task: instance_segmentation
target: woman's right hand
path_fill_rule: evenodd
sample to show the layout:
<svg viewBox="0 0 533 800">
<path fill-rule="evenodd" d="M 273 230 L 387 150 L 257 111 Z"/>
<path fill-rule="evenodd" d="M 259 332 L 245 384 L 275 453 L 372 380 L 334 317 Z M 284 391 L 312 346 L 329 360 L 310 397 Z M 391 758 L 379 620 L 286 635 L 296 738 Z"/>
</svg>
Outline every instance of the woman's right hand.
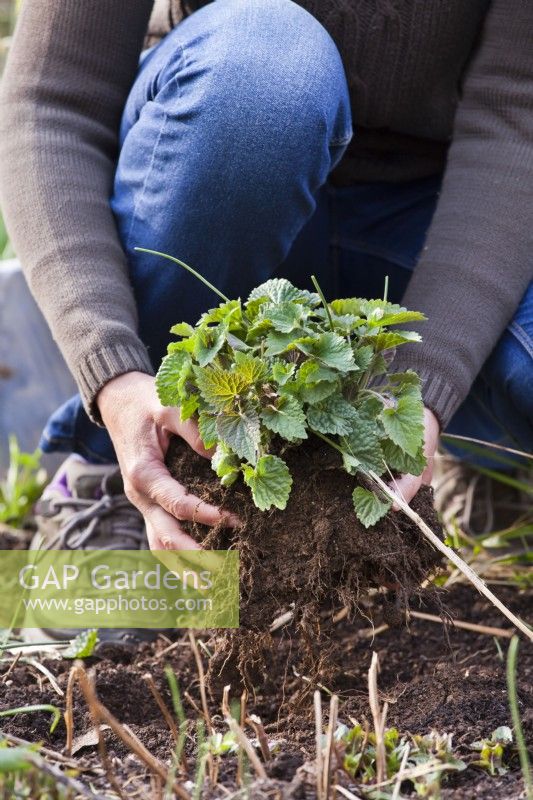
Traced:
<svg viewBox="0 0 533 800">
<path fill-rule="evenodd" d="M 154 377 L 138 372 L 130 372 L 113 379 L 101 389 L 97 397 L 97 404 L 116 451 L 127 497 L 144 516 L 150 548 L 184 550 L 201 548 L 184 530 L 179 521 L 187 520 L 213 526 L 222 522 L 231 527 L 239 523 L 236 517 L 188 493 L 187 489 L 171 477 L 164 462 L 171 436 L 175 434 L 182 437 L 194 451 L 208 459 L 213 454 L 205 449 L 200 438 L 196 421 L 181 422 L 178 409 L 162 406 L 156 393 Z"/>
</svg>

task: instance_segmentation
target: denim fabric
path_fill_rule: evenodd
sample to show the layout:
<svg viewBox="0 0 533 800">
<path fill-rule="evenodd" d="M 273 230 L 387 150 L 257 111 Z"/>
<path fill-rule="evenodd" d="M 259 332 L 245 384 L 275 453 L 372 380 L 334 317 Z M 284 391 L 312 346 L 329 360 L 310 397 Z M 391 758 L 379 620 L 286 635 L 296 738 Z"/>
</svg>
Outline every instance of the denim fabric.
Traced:
<svg viewBox="0 0 533 800">
<path fill-rule="evenodd" d="M 315 273 L 329 296 L 380 296 L 388 274 L 390 299 L 400 300 L 421 249 L 437 200 L 441 176 L 400 184 L 374 183 L 339 189 L 328 184 L 328 175 L 340 160 L 352 134 L 348 89 L 339 53 L 329 35 L 313 17 L 289 0 L 218 0 L 185 20 L 144 57 L 125 108 L 120 133 L 120 150 L 111 204 L 128 261 L 139 314 L 139 331 L 156 369 L 167 348 L 170 326 L 181 319 L 194 323 L 203 311 L 219 302 L 213 294 L 186 272 L 158 258 L 134 252 L 135 245 L 171 253 L 195 267 L 227 295 L 245 297 L 254 286 L 275 275 L 288 277 L 303 288 Z M 533 290 L 531 286 L 515 317 L 483 369 L 471 393 L 451 423 L 449 431 L 533 449 Z M 72 398 L 53 415 L 43 434 L 42 449 L 77 452 L 96 462 L 114 460 L 114 452 L 107 433 L 89 420 L 78 397 Z"/>
</svg>

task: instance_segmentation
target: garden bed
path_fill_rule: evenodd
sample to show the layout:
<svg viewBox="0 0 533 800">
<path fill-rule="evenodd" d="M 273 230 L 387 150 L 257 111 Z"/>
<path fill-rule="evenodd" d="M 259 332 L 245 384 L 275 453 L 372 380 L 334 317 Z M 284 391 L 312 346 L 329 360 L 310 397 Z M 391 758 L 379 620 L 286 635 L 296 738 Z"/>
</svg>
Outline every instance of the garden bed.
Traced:
<svg viewBox="0 0 533 800">
<path fill-rule="evenodd" d="M 381 670 L 379 677 L 380 700 L 389 702 L 387 726 L 395 726 L 404 734 L 427 734 L 432 730 L 453 735 L 453 752 L 470 766 L 443 779 L 442 798 L 497 800 L 519 800 L 523 787 L 517 754 L 511 747 L 504 756 L 507 773 L 493 777 L 470 763 L 480 756 L 469 748 L 474 741 L 489 737 L 500 726 L 511 725 L 503 657 L 508 640 L 468 631 L 414 618 L 407 627 L 381 629 L 384 613 L 376 600 L 366 610 L 368 618 L 334 623 L 326 620 L 342 671 L 321 692 L 325 724 L 330 691 L 339 693 L 339 721 L 350 726 L 353 720 L 373 726 L 368 701 L 367 676 L 373 650 L 378 653 Z M 86 660 L 86 666 L 94 671 L 98 696 L 107 708 L 137 735 L 150 752 L 168 765 L 175 745 L 167 725 L 143 677 L 149 672 L 170 708 L 171 702 L 163 669 L 168 663 L 176 673 L 189 726 L 186 748 L 190 780 L 194 781 L 196 753 L 195 726 L 201 712 L 198 671 L 187 636 L 172 643 L 163 639 L 129 653 L 109 650 L 106 656 Z M 289 625 L 273 634 L 267 678 L 255 685 L 247 700 L 247 713 L 260 716 L 269 740 L 277 742 L 277 751 L 265 766 L 269 781 L 258 781 L 250 774 L 248 797 L 315 797 L 314 762 L 316 754 L 312 697 L 299 701 L 308 676 L 293 671 L 298 645 L 296 630 Z M 19 662 L 1 684 L 0 707 L 4 709 L 32 703 L 52 703 L 64 708 L 65 702 L 36 668 Z M 122 785 L 127 785 L 126 797 L 158 796 L 143 766 L 108 729 L 104 735 L 113 770 Z M 2 720 L 2 731 L 62 752 L 65 745 L 65 725 L 61 722 L 53 734 L 49 734 L 49 715 L 39 712 Z M 448 610 L 454 618 L 482 625 L 501 626 L 501 616 L 469 587 L 458 585 L 444 595 Z M 531 647 L 523 643 L 518 666 L 518 695 L 526 741 L 533 742 L 533 653 Z M 94 738 L 74 755 L 82 782 L 103 793 L 109 788 L 97 754 Z M 222 798 L 238 790 L 236 756 L 221 755 L 216 786 L 205 787 L 204 796 Z M 74 742 L 93 726 L 80 690 L 74 690 Z M 533 593 L 501 589 L 502 600 L 526 618 L 533 605 Z M 64 692 L 71 662 L 49 658 L 42 662 L 56 678 Z M 227 729 L 220 712 L 221 695 L 208 700 L 214 728 L 223 734 Z M 339 770 L 336 779 L 357 797 L 366 797 L 358 783 Z M 418 601 L 416 612 L 439 614 L 433 598 Z M 207 634 L 197 633 L 211 653 L 214 645 Z M 410 785 L 404 782 L 401 796 L 410 796 Z M 370 617 L 378 632 L 371 640 Z M 209 659 L 202 647 L 202 659 L 207 669 Z M 244 729 L 251 739 L 255 732 L 247 724 Z"/>
</svg>

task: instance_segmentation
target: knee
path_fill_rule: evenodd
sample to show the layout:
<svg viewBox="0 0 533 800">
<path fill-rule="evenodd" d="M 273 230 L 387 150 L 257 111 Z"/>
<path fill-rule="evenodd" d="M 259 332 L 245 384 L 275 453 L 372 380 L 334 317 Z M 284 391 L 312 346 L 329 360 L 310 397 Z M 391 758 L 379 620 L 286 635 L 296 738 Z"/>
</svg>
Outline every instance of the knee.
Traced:
<svg viewBox="0 0 533 800">
<path fill-rule="evenodd" d="M 313 142 L 337 146 L 346 144 L 352 133 L 348 90 L 340 54 L 328 33 L 312 15 L 290 0 L 218 0 L 187 20 L 191 28 L 201 28 L 201 35 L 196 35 L 190 43 L 190 60 L 185 46 L 185 65 L 177 79 L 181 92 L 187 92 L 188 78 L 205 126 L 220 133 L 222 142 L 228 143 L 228 136 L 241 148 L 253 142 L 257 153 L 271 156 L 271 148 L 282 148 L 285 153 L 293 147 L 310 147 Z"/>
</svg>

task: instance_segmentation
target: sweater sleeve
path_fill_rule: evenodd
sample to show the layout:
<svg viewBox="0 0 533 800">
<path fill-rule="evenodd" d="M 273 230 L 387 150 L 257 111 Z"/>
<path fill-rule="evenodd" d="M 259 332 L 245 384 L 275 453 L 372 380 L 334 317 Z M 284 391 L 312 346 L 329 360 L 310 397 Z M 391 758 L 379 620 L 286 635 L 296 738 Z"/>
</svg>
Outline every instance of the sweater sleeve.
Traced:
<svg viewBox="0 0 533 800">
<path fill-rule="evenodd" d="M 0 93 L 0 200 L 8 229 L 32 291 L 77 382 L 87 410 L 97 418 L 94 400 L 99 389 L 113 377 L 132 370 L 153 372 L 148 355 L 136 332 L 136 308 L 123 253 L 109 204 L 115 164 L 120 117 L 134 77 L 153 0 L 91 0 L 25 0 L 22 7 Z"/>
<path fill-rule="evenodd" d="M 440 197 L 422 254 L 404 298 L 405 306 L 427 313 L 428 320 L 417 328 L 423 337 L 423 344 L 405 346 L 399 350 L 393 364 L 399 371 L 411 367 L 422 375 L 425 404 L 435 412 L 444 428 L 468 393 L 475 378 L 519 304 L 533 274 L 533 6 L 529 0 L 493 0 L 475 53 L 465 76 Z"/>
</svg>

